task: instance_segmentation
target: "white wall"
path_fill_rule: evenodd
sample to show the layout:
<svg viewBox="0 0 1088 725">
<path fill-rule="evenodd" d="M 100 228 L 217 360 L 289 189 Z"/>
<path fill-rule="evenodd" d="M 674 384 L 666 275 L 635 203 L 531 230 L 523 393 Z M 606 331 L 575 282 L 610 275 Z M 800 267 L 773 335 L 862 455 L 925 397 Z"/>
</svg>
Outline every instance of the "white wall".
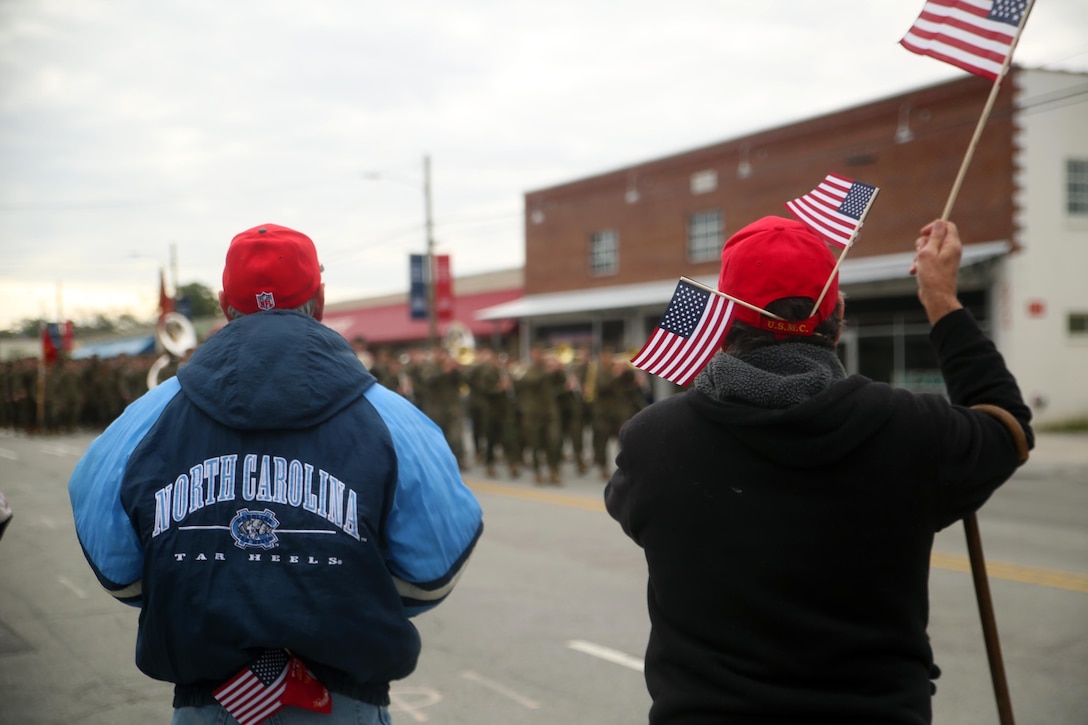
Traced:
<svg viewBox="0 0 1088 725">
<path fill-rule="evenodd" d="M 1020 251 L 1009 256 L 995 280 L 995 339 L 1022 387 L 1026 400 L 1033 406 L 1036 424 L 1056 423 L 1073 419 L 1088 419 L 1088 336 L 1071 336 L 1066 325 L 1069 312 L 1088 313 L 1088 217 L 1072 218 L 1066 211 L 1066 159 L 1088 160 L 1088 75 L 1021 69 L 1013 76 L 1017 93 L 1017 131 L 1014 138 L 1018 213 L 1016 218 Z M 1031 314 L 1032 303 L 1041 304 L 1045 310 L 1040 316 Z"/>
</svg>

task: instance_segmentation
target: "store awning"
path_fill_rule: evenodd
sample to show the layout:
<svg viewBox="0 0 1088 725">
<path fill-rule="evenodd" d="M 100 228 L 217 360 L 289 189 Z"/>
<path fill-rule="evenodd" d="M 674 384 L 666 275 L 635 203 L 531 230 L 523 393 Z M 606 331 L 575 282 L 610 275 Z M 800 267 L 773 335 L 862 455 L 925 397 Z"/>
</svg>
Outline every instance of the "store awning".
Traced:
<svg viewBox="0 0 1088 725">
<path fill-rule="evenodd" d="M 322 321 L 329 327 L 335 330 L 348 340 L 364 337 L 370 345 L 425 341 L 429 336 L 429 324 L 427 320 L 410 320 L 408 301 L 397 303 L 326 312 Z M 480 310 L 517 300 L 522 294 L 521 288 L 509 289 L 454 296 L 453 319 L 463 324 L 476 336 L 485 339 L 493 333 L 505 334 L 511 331 L 516 323 L 514 319 L 483 320 L 477 316 Z M 439 335 L 443 335 L 449 324 L 440 322 L 437 327 Z"/>
<path fill-rule="evenodd" d="M 679 280 L 673 279 L 626 285 L 618 285 L 585 290 L 528 295 L 516 300 L 478 310 L 477 319 L 486 321 L 626 309 L 667 305 Z M 909 271 L 913 258 L 913 252 L 853 259 L 848 256 L 840 266 L 840 286 L 845 287 L 866 283 L 909 278 Z M 1006 240 L 964 246 L 961 269 L 1008 253 L 1012 247 Z M 713 287 L 717 285 L 717 275 L 692 278 L 701 283 Z"/>
</svg>

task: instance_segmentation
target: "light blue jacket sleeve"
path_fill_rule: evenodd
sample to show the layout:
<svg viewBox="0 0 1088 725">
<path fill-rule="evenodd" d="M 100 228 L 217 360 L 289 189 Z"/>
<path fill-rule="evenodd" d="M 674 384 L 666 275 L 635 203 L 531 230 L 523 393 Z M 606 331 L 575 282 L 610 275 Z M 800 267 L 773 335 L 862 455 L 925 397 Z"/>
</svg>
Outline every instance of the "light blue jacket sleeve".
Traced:
<svg viewBox="0 0 1088 725">
<path fill-rule="evenodd" d="M 122 505 L 121 490 L 127 463 L 132 453 L 180 388 L 177 378 L 171 378 L 135 401 L 93 442 L 77 464 L 68 483 L 77 536 L 86 557 L 102 586 L 119 600 L 132 605 L 139 605 L 141 600 L 141 581 L 144 555 L 138 535 Z"/>
<path fill-rule="evenodd" d="M 432 608 L 441 602 L 455 586 L 482 531 L 482 512 L 478 501 L 462 480 L 457 462 L 440 429 L 411 403 L 395 392 L 375 383 L 367 390 L 366 397 L 382 418 L 391 434 L 397 458 L 398 476 L 393 504 L 387 520 L 388 566 L 408 613 L 414 615 Z"/>
</svg>

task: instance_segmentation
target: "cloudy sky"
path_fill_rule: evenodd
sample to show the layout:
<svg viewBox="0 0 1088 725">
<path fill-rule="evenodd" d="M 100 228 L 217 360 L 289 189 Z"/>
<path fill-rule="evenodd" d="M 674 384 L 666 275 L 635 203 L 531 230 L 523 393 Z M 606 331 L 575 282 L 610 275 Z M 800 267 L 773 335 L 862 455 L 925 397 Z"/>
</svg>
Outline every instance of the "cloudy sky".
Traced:
<svg viewBox="0 0 1088 725">
<path fill-rule="evenodd" d="M 454 274 L 509 268 L 523 263 L 523 193 L 962 76 L 961 71 L 898 46 L 924 2 L 856 0 L 655 0 L 406 0 L 402 2 L 363 0 L 2 0 L 0 18 L 0 329 L 29 317 L 91 319 L 95 314 L 152 316 L 157 305 L 159 272 L 175 256 L 180 283 L 200 282 L 217 291 L 227 243 L 236 232 L 266 222 L 295 227 L 313 236 L 325 266 L 328 299 L 338 301 L 407 289 L 407 254 L 424 251 L 423 158 L 430 155 L 436 251 L 452 254 Z M 1023 66 L 1088 71 L 1088 4 L 1082 0 L 1038 0 L 1014 57 Z"/>
</svg>

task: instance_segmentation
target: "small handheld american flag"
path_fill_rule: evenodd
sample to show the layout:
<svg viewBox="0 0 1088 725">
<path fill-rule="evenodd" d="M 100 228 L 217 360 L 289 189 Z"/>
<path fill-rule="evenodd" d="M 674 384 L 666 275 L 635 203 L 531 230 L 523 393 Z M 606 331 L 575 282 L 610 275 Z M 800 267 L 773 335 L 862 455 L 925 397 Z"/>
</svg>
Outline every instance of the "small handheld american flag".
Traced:
<svg viewBox="0 0 1088 725">
<path fill-rule="evenodd" d="M 936 58 L 974 74 L 995 81 L 1001 76 L 1028 11 L 1029 0 L 927 0 L 921 14 L 900 43 L 910 51 Z"/>
<path fill-rule="evenodd" d="M 730 320 L 734 302 L 682 279 L 675 290 L 664 315 L 654 332 L 631 362 L 638 368 L 683 386 L 688 384 L 700 372 L 717 350 Z"/>
<path fill-rule="evenodd" d="M 866 214 L 879 189 L 871 185 L 835 174 L 828 174 L 823 181 L 811 192 L 786 203 L 787 208 L 801 221 L 826 240 L 845 247 L 850 245 L 863 223 Z"/>
<path fill-rule="evenodd" d="M 257 725 L 287 705 L 291 705 L 318 712 L 326 713 L 331 712 L 331 698 L 326 688 L 317 681 L 302 662 L 295 656 L 282 649 L 268 649 L 252 663 L 212 693 L 239 725 Z"/>
</svg>

